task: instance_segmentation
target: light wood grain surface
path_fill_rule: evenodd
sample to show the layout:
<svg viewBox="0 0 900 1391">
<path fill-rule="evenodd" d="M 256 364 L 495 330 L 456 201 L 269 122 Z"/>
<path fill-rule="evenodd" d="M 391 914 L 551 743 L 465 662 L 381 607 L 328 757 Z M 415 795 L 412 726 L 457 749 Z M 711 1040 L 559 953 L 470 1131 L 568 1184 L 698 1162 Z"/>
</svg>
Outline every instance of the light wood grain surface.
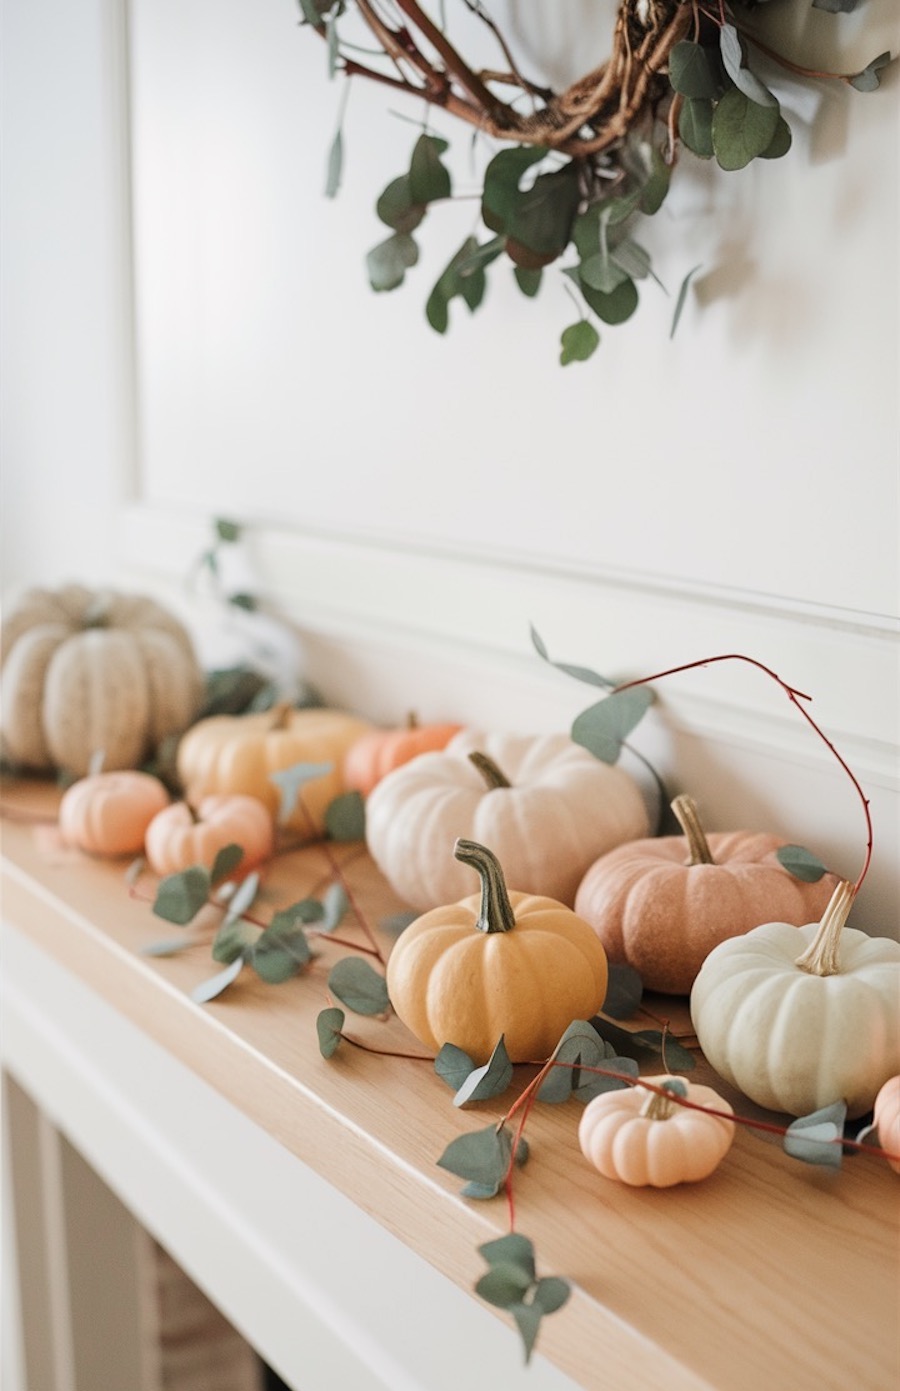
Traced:
<svg viewBox="0 0 900 1391">
<path fill-rule="evenodd" d="M 540 1349 L 585 1388 L 630 1385 L 644 1389 L 744 1391 L 791 1386 L 794 1391 L 894 1391 L 900 1379 L 898 1300 L 900 1272 L 900 1184 L 887 1163 L 872 1156 L 848 1158 L 838 1173 L 798 1163 L 784 1154 L 777 1138 L 741 1127 L 725 1163 L 704 1183 L 665 1191 L 631 1190 L 602 1178 L 582 1158 L 575 1135 L 582 1107 L 575 1101 L 534 1108 L 526 1129 L 532 1156 L 516 1179 L 517 1228 L 535 1241 L 540 1273 L 564 1275 L 574 1283 L 573 1297 L 562 1311 L 543 1321 Z M 46 784 L 22 782 L 3 785 L 3 915 L 293 1152 L 454 1281 L 469 1290 L 484 1268 L 476 1246 L 509 1230 L 506 1201 L 468 1202 L 459 1196 L 459 1182 L 435 1164 L 450 1139 L 498 1119 L 533 1072 L 522 1067 L 508 1096 L 459 1110 L 429 1062 L 378 1055 L 344 1044 L 329 1062 L 319 1054 L 314 1019 L 328 1002 L 327 971 L 348 948 L 319 938 L 314 963 L 303 975 L 276 987 L 265 985 L 247 968 L 222 997 L 202 1007 L 191 1002 L 190 991 L 218 970 L 208 951 L 217 918 L 209 909 L 203 941 L 174 957 L 149 959 L 140 948 L 180 932 L 150 911 L 156 881 L 146 875 L 129 891 L 123 862 L 97 861 L 61 845 L 53 821 L 58 794 Z M 321 846 L 276 858 L 252 913 L 263 918 L 305 896 L 321 893 L 334 876 Z M 403 908 L 360 846 L 337 846 L 346 878 L 371 924 Z M 397 1020 L 372 1020 L 348 1013 L 346 1030 L 373 1049 L 425 1054 Z M 694 1078 L 711 1082 L 747 1116 L 766 1117 L 715 1079 L 700 1057 Z M 670 1018 L 675 1032 L 690 1028 L 685 1003 L 656 999 L 650 1006 Z M 338 934 L 347 941 L 366 942 L 349 912 Z M 378 930 L 382 949 L 389 952 L 391 937 Z M 643 1014 L 632 1025 L 653 1027 Z"/>
</svg>

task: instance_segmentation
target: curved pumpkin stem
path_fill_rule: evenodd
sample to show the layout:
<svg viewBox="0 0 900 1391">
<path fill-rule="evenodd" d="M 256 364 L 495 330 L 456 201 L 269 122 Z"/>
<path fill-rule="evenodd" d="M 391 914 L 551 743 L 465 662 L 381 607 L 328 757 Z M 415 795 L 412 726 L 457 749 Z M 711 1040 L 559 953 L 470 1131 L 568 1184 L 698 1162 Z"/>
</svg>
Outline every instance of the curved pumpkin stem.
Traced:
<svg viewBox="0 0 900 1391">
<path fill-rule="evenodd" d="M 290 700 L 281 700 L 270 709 L 270 720 L 267 727 L 270 732 L 286 729 L 289 725 L 290 715 L 294 707 Z"/>
<path fill-rule="evenodd" d="M 490 850 L 476 842 L 460 838 L 455 843 L 454 854 L 457 859 L 473 867 L 481 878 L 482 896 L 479 916 L 475 924 L 477 930 L 487 933 L 511 931 L 515 926 L 515 917 L 499 862 Z"/>
<path fill-rule="evenodd" d="M 688 1094 L 684 1083 L 678 1078 L 667 1078 L 662 1081 L 660 1090 L 650 1092 L 639 1113 L 641 1117 L 656 1121 L 667 1120 L 677 1108 L 678 1102 L 672 1098 L 678 1097 L 685 1098 Z"/>
<path fill-rule="evenodd" d="M 840 973 L 839 951 L 841 934 L 857 891 L 849 881 L 841 881 L 836 887 L 824 913 L 813 941 L 807 949 L 795 962 L 798 968 L 814 975 L 826 976 Z"/>
<path fill-rule="evenodd" d="M 468 754 L 469 761 L 476 767 L 489 789 L 510 788 L 512 785 L 494 760 L 482 752 L 474 751 Z"/>
<path fill-rule="evenodd" d="M 692 866 L 700 864 L 716 864 L 701 822 L 696 804 L 690 796 L 683 794 L 676 797 L 670 805 L 683 831 L 688 843 L 689 856 L 688 865 Z"/>
</svg>

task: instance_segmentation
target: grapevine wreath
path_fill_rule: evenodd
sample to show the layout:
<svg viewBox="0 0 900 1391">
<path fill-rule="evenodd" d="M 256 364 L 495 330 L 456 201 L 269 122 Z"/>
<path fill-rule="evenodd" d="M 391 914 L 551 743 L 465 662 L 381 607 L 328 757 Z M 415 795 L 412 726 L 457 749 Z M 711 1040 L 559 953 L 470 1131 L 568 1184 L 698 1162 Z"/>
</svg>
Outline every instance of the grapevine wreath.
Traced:
<svg viewBox="0 0 900 1391">
<path fill-rule="evenodd" d="M 833 79 L 865 92 L 876 89 L 892 54 L 884 51 L 857 72 L 821 72 L 777 51 L 763 39 L 764 11 L 788 4 L 847 13 L 858 0 L 619 0 L 608 58 L 559 92 L 524 70 L 483 0 L 442 0 L 425 8 L 416 0 L 299 0 L 303 23 L 326 40 L 329 73 L 370 80 L 426 103 L 408 170 L 389 183 L 377 201 L 377 214 L 391 233 L 368 253 L 369 283 L 378 291 L 395 289 L 418 259 L 417 230 L 433 206 L 454 196 L 452 177 L 442 158 L 449 144 L 428 128 L 429 111 L 440 110 L 471 127 L 490 152 L 480 191 L 481 218 L 488 237 L 468 236 L 444 269 L 427 300 L 427 320 L 439 334 L 448 330 L 450 301 L 458 297 L 474 312 L 484 297 L 488 265 L 507 258 L 524 295 L 537 294 L 544 269 L 566 256 L 563 272 L 582 317 L 562 333 L 562 363 L 589 358 L 600 341 L 592 317 L 611 325 L 630 319 L 639 301 L 637 282 L 653 274 L 649 254 L 636 238 L 642 218 L 655 214 L 664 202 L 681 148 L 728 171 L 787 154 L 793 136 L 778 99 L 755 70 L 760 57 L 800 80 Z M 485 69 L 467 61 L 451 26 L 460 19 L 487 27 L 498 56 L 496 68 Z M 340 184 L 344 142 L 340 123 L 331 148 L 326 192 L 333 197 Z M 678 292 L 672 324 L 675 331 L 692 271 Z"/>
</svg>

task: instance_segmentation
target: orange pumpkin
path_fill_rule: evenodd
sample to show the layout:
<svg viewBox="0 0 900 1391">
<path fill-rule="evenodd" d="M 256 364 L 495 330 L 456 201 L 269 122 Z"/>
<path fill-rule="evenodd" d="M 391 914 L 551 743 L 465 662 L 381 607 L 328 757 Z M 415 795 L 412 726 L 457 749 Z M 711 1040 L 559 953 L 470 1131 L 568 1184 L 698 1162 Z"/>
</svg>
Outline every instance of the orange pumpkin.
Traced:
<svg viewBox="0 0 900 1391">
<path fill-rule="evenodd" d="M 461 730 L 462 726 L 454 723 L 435 723 L 420 725 L 412 713 L 406 728 L 370 730 L 352 744 L 344 760 L 343 772 L 346 788 L 358 791 L 366 798 L 385 775 L 423 753 L 443 750 L 453 736 Z"/>
<path fill-rule="evenodd" d="M 185 802 L 174 803 L 156 815 L 147 829 L 145 840 L 145 854 L 151 869 L 161 877 L 198 865 L 211 869 L 218 853 L 229 844 L 238 844 L 244 852 L 244 868 L 269 858 L 274 848 L 274 825 L 269 811 L 256 797 L 237 795 L 213 795 L 203 798 L 195 810 Z"/>
<path fill-rule="evenodd" d="M 146 830 L 154 817 L 170 804 L 169 794 L 161 781 L 152 775 L 138 771 L 123 770 L 104 772 L 81 779 L 70 785 L 61 799 L 58 815 L 59 830 L 66 843 L 93 855 L 114 856 L 138 853 L 143 849 Z"/>
<path fill-rule="evenodd" d="M 343 759 L 350 745 L 372 726 L 369 722 L 339 710 L 317 708 L 295 709 L 285 703 L 268 712 L 234 716 L 218 715 L 196 722 L 181 739 L 177 753 L 177 770 L 190 803 L 210 794 L 244 793 L 264 803 L 273 819 L 277 816 L 282 797 L 271 776 L 299 763 L 330 764 L 330 771 L 305 783 L 296 808 L 284 824 L 300 836 L 313 839 L 324 834 L 326 809 L 332 800 L 346 790 L 342 772 Z"/>
<path fill-rule="evenodd" d="M 629 964 L 639 973 L 646 989 L 676 995 L 688 994 L 706 956 L 716 945 L 774 919 L 797 927 L 821 916 L 839 879 L 830 873 L 815 883 L 800 882 L 779 863 L 775 853 L 785 842 L 773 834 L 741 831 L 705 835 L 693 800 L 682 795 L 671 804 L 685 835 L 630 841 L 599 858 L 583 877 L 575 899 L 575 911 L 594 926 L 612 962 Z"/>
<path fill-rule="evenodd" d="M 879 1146 L 893 1155 L 900 1156 L 900 1075 L 894 1075 L 885 1081 L 879 1090 L 874 1103 L 873 1118 L 878 1132 Z M 894 1170 L 900 1174 L 900 1157 L 888 1161 Z"/>
</svg>

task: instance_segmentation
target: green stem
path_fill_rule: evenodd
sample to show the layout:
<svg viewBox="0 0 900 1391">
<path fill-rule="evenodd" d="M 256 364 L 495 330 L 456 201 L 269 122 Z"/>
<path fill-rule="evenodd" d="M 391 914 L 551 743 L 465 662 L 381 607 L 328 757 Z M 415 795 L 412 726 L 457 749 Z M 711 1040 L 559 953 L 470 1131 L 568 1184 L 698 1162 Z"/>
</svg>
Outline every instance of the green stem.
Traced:
<svg viewBox="0 0 900 1391">
<path fill-rule="evenodd" d="M 475 924 L 476 929 L 486 933 L 511 931 L 515 925 L 515 917 L 499 862 L 490 850 L 476 842 L 458 838 L 453 849 L 456 859 L 473 867 L 479 874 L 481 881 L 481 903 L 479 916 Z"/>
</svg>

